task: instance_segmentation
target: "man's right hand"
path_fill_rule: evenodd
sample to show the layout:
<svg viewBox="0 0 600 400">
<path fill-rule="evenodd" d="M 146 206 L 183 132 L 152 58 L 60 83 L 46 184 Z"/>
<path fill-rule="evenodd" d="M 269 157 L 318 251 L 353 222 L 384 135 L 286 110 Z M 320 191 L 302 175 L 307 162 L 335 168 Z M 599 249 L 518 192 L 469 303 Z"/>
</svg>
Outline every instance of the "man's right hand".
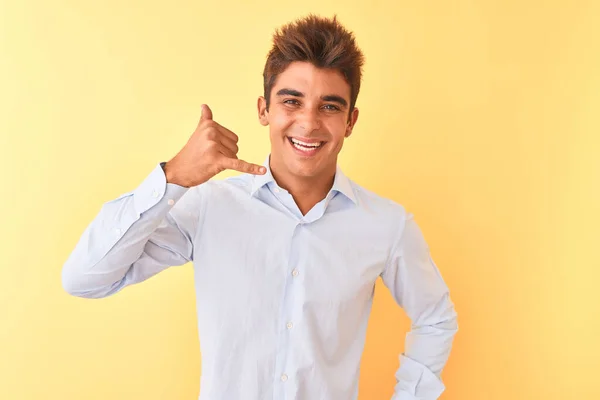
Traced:
<svg viewBox="0 0 600 400">
<path fill-rule="evenodd" d="M 212 112 L 208 106 L 203 103 L 200 122 L 192 135 L 186 144 L 164 167 L 167 182 L 186 187 L 197 186 L 207 181 L 222 171 L 229 169 L 257 175 L 262 175 L 266 173 L 265 167 L 243 161 L 237 158 L 238 146 L 238 136 L 234 133 L 213 120 Z"/>
</svg>

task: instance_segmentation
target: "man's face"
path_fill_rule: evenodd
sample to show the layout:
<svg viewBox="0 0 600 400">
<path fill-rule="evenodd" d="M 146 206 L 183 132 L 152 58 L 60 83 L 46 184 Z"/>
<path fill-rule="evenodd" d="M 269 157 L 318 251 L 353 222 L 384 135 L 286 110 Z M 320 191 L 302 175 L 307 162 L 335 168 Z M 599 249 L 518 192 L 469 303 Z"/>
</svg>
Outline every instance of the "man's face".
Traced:
<svg viewBox="0 0 600 400">
<path fill-rule="evenodd" d="M 320 69 L 307 62 L 293 62 L 277 78 L 271 92 L 269 111 L 266 110 L 266 100 L 261 96 L 258 101 L 259 119 L 262 125 L 270 127 L 271 154 L 271 164 L 276 166 L 280 174 L 306 178 L 335 173 L 337 156 L 343 145 L 344 139 L 350 135 L 358 116 L 358 109 L 349 110 L 350 98 L 350 86 L 339 71 Z"/>
</svg>

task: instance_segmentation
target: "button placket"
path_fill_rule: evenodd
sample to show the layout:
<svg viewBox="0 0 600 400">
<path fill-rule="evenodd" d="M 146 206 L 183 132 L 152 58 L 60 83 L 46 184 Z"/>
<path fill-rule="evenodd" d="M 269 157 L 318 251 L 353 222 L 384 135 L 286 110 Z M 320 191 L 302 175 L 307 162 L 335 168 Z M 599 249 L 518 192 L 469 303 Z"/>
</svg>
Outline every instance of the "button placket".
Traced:
<svg viewBox="0 0 600 400">
<path fill-rule="evenodd" d="M 302 231 L 301 224 L 297 223 L 295 227 L 291 240 L 291 252 L 288 257 L 288 273 L 285 285 L 283 312 L 281 315 L 280 330 L 281 337 L 279 346 L 280 356 L 276 364 L 279 375 L 274 378 L 279 381 L 280 385 L 275 396 L 284 396 L 289 380 L 293 377 L 293 365 L 289 365 L 287 353 L 296 346 L 291 342 L 297 337 L 293 333 L 292 329 L 295 329 L 297 321 L 294 321 L 297 311 L 293 300 L 298 296 L 297 292 L 302 289 L 298 285 L 302 283 L 298 281 L 301 271 L 301 265 L 302 259 L 300 251 L 296 246 L 302 235 Z"/>
</svg>

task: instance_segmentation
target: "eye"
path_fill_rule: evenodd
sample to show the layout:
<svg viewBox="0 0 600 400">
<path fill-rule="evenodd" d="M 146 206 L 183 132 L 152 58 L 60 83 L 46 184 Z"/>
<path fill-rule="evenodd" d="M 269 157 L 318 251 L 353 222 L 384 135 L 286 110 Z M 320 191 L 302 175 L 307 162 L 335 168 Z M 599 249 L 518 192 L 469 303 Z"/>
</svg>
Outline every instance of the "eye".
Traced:
<svg viewBox="0 0 600 400">
<path fill-rule="evenodd" d="M 284 100 L 283 103 L 286 104 L 295 105 L 299 105 L 299 102 L 297 100 L 293 99 L 286 99 L 288 100 Z"/>
<path fill-rule="evenodd" d="M 332 111 L 339 111 L 340 109 L 340 108 L 332 104 L 328 104 L 324 105 L 325 108 Z"/>
</svg>

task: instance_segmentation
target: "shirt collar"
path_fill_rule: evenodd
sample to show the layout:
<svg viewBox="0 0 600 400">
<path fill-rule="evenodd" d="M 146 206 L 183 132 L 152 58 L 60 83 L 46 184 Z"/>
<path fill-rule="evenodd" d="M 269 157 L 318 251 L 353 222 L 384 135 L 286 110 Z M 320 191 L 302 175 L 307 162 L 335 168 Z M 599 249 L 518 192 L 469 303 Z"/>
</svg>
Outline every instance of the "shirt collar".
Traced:
<svg viewBox="0 0 600 400">
<path fill-rule="evenodd" d="M 270 155 L 268 155 L 262 165 L 266 168 L 266 173 L 262 175 L 253 175 L 252 186 L 250 194 L 253 197 L 259 189 L 271 182 L 275 182 L 275 181 L 270 169 Z"/>
<path fill-rule="evenodd" d="M 348 177 L 344 174 L 338 164 L 336 167 L 336 173 L 331 191 L 332 192 L 337 192 L 341 193 L 349 199 L 355 204 L 358 203 L 350 181 Z M 252 186 L 250 195 L 253 196 L 264 186 L 272 182 L 276 183 L 270 169 L 270 153 L 262 165 L 266 167 L 266 173 L 263 175 L 253 175 Z"/>
</svg>

